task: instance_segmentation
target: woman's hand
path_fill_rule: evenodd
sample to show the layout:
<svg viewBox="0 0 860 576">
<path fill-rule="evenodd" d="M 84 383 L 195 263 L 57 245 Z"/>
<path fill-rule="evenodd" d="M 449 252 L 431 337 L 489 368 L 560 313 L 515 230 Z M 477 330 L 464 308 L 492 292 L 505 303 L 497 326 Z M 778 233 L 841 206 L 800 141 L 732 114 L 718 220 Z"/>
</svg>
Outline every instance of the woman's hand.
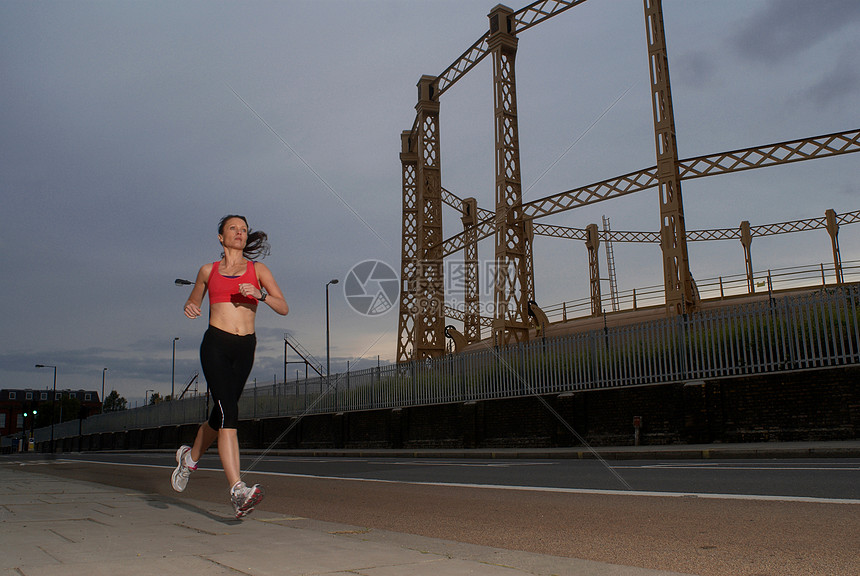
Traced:
<svg viewBox="0 0 860 576">
<path fill-rule="evenodd" d="M 250 297 L 256 299 L 262 298 L 262 292 L 258 289 L 252 284 L 248 283 L 240 283 L 239 288 L 240 294 L 245 297 Z"/>
<path fill-rule="evenodd" d="M 201 310 L 198 306 L 191 302 L 187 301 L 184 308 L 184 312 L 187 317 L 191 319 L 195 319 L 201 315 Z"/>
</svg>

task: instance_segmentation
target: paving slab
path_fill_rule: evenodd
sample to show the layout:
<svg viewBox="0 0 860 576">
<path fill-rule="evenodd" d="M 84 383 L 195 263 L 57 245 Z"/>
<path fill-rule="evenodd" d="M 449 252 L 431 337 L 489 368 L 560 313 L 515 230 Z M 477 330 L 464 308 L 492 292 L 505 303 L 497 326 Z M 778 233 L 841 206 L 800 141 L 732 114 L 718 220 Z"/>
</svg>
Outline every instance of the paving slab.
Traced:
<svg viewBox="0 0 860 576">
<path fill-rule="evenodd" d="M 451 541 L 363 528 L 261 511 L 239 521 L 228 515 L 228 506 L 176 497 L 168 497 L 39 474 L 37 465 L 13 462 L 0 464 L 0 576 L 140 576 L 144 575 L 185 576 L 189 574 L 267 576 L 338 576 L 680 576 L 676 573 L 500 549 Z"/>
</svg>

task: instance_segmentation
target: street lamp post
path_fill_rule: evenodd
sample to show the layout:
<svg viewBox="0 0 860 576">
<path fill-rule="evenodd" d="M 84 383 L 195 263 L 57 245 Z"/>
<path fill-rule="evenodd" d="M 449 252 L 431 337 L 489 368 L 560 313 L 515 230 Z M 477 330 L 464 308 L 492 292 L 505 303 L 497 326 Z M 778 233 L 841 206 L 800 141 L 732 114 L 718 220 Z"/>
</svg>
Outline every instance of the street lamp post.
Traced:
<svg viewBox="0 0 860 576">
<path fill-rule="evenodd" d="M 103 369 L 102 382 L 102 394 L 101 398 L 102 402 L 102 413 L 104 412 L 105 400 L 105 374 L 108 369 L 109 368 L 104 367 Z"/>
<path fill-rule="evenodd" d="M 50 452 L 54 453 L 54 428 L 55 412 L 56 390 L 57 368 L 56 366 L 37 364 L 36 363 L 35 368 L 53 368 L 53 390 L 51 404 L 52 408 L 51 413 L 51 429 L 50 448 Z"/>
<path fill-rule="evenodd" d="M 150 392 L 154 392 L 155 391 L 151 389 L 147 389 L 146 391 L 145 389 L 145 406 L 149 404 L 148 401 L 148 397 Z"/>
<path fill-rule="evenodd" d="M 176 336 L 173 340 L 173 357 L 172 364 L 171 387 L 171 400 L 173 400 L 175 392 L 174 390 L 175 374 L 175 353 L 176 343 L 180 338 Z"/>
<path fill-rule="evenodd" d="M 34 434 L 35 419 L 38 412 L 35 408 L 31 408 L 30 417 L 30 422 L 31 426 L 29 435 L 26 434 L 26 421 L 24 428 L 26 438 L 26 442 L 27 450 L 29 450 L 29 444 L 30 438 L 32 438 Z M 26 418 L 26 412 L 25 415 Z"/>
<path fill-rule="evenodd" d="M 329 382 L 330 374 L 330 334 L 329 311 L 329 295 L 328 286 L 334 284 L 338 284 L 339 280 L 335 278 L 326 283 L 325 288 L 326 286 L 326 355 L 327 359 L 326 370 L 326 378 Z"/>
</svg>

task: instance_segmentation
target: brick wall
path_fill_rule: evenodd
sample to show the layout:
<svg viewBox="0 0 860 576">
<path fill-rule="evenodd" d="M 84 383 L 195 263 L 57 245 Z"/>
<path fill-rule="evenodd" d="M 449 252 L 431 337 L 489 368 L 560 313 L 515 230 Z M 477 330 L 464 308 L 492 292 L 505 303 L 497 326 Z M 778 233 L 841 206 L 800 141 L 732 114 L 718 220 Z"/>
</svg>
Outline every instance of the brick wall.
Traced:
<svg viewBox="0 0 860 576">
<path fill-rule="evenodd" d="M 709 411 L 716 427 L 722 430 L 723 441 L 736 442 L 778 440 L 786 441 L 801 440 L 825 440 L 858 437 L 860 428 L 860 369 L 810 371 L 768 377 L 752 377 L 741 380 L 717 382 L 713 384 L 715 398 Z"/>
</svg>

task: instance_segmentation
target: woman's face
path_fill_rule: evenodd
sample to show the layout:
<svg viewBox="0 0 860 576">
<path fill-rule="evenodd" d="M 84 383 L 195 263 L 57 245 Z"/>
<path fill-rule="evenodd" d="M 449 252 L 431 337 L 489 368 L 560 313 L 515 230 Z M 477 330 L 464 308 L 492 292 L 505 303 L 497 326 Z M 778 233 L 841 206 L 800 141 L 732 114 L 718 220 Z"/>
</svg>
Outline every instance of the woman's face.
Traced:
<svg viewBox="0 0 860 576">
<path fill-rule="evenodd" d="M 244 249 L 248 238 L 248 227 L 244 220 L 240 218 L 231 218 L 224 223 L 223 232 L 219 234 L 219 240 L 224 247 L 240 249 Z"/>
</svg>

